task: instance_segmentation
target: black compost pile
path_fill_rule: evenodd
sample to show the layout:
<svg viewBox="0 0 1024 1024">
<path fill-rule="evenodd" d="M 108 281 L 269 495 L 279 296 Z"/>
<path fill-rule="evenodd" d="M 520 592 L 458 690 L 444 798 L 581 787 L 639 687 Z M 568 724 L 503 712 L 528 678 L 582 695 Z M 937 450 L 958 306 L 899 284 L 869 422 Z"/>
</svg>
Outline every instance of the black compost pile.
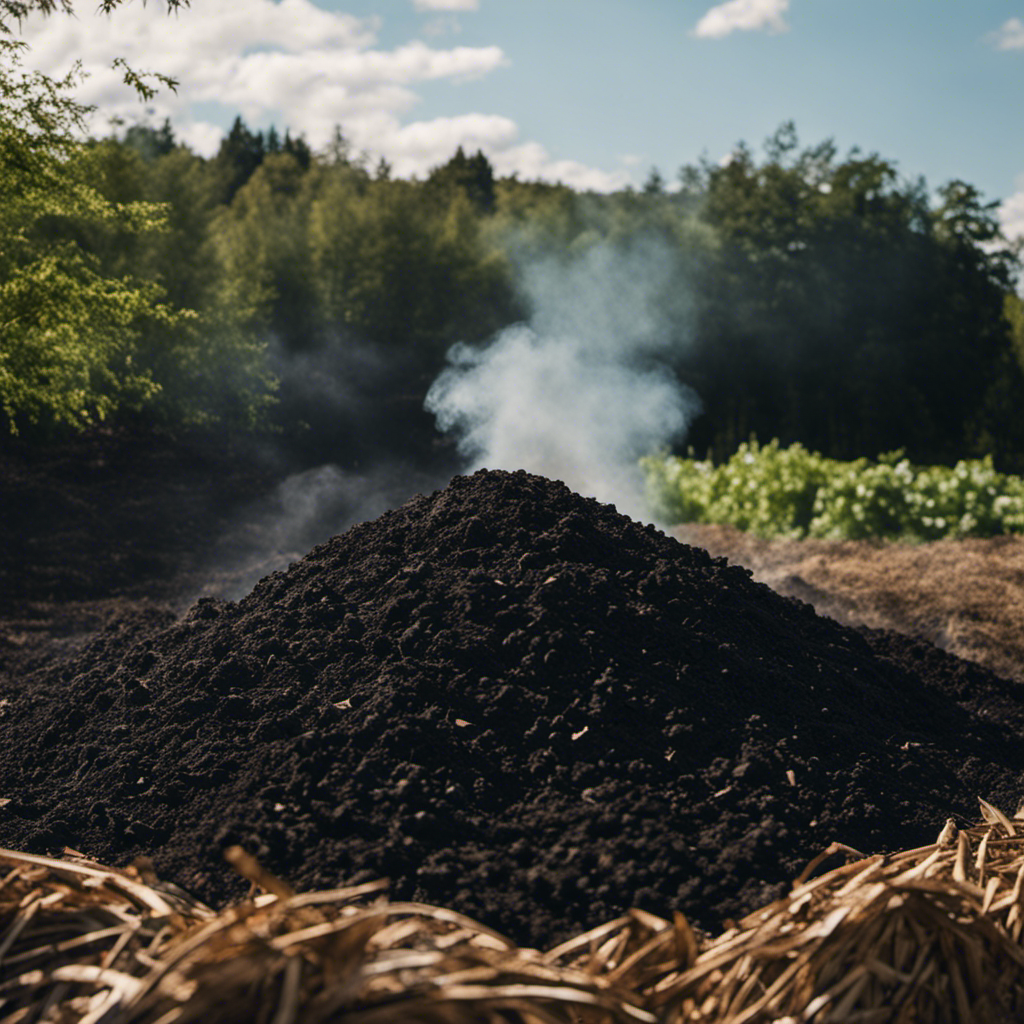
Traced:
<svg viewBox="0 0 1024 1024">
<path fill-rule="evenodd" d="M 237 603 L 200 601 L 181 622 L 139 617 L 103 634 L 74 658 L 26 678 L 0 696 L 0 845 L 50 853 L 66 845 L 109 863 L 152 854 L 160 874 L 216 904 L 246 891 L 223 861 L 223 848 L 239 842 L 299 889 L 388 876 L 395 897 L 420 899 L 469 913 L 526 944 L 545 946 L 637 905 L 665 914 L 676 907 L 709 930 L 776 895 L 810 857 L 834 840 L 869 853 L 930 842 L 950 815 L 965 823 L 976 819 L 978 795 L 1013 813 L 1021 794 L 1024 763 L 1022 688 L 921 643 L 844 628 L 750 580 L 749 574 L 539 476 L 483 471 L 335 537 Z"/>
</svg>

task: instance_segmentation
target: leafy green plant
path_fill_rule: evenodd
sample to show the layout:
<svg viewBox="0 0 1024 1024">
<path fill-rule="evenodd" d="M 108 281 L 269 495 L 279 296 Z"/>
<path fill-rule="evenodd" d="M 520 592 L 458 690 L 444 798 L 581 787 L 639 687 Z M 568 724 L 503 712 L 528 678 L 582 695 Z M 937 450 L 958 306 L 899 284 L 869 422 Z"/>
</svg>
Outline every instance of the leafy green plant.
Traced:
<svg viewBox="0 0 1024 1024">
<path fill-rule="evenodd" d="M 728 524 L 764 537 L 927 540 L 1024 532 L 1024 479 L 996 472 L 990 458 L 960 461 L 953 467 L 912 465 L 901 450 L 883 455 L 874 461 L 864 458 L 850 462 L 828 459 L 797 444 L 782 449 L 777 440 L 762 446 L 752 439 L 722 464 L 665 455 L 650 456 L 641 460 L 652 515 L 668 523 L 695 522 Z"/>
</svg>

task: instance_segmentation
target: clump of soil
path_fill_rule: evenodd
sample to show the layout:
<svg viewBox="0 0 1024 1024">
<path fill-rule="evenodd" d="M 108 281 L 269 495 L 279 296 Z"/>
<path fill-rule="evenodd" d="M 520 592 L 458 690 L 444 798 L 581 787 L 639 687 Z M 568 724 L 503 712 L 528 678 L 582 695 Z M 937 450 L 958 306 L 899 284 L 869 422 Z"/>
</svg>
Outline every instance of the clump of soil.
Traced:
<svg viewBox="0 0 1024 1024">
<path fill-rule="evenodd" d="M 483 471 L 333 538 L 235 604 L 205 599 L 170 627 L 157 611 L 109 629 L 74 657 L 3 687 L 0 844 L 40 853 L 69 845 L 108 863 L 152 853 L 161 874 L 216 904 L 241 893 L 221 851 L 238 842 L 301 889 L 388 875 L 395 894 L 459 909 L 527 944 L 544 947 L 637 904 L 663 914 L 676 907 L 709 930 L 776 895 L 811 854 L 835 839 L 867 852 L 928 843 L 951 813 L 974 820 L 977 796 L 1015 810 L 1024 776 L 1024 688 L 921 643 L 846 628 L 750 579 L 750 574 L 536 475 Z"/>
</svg>

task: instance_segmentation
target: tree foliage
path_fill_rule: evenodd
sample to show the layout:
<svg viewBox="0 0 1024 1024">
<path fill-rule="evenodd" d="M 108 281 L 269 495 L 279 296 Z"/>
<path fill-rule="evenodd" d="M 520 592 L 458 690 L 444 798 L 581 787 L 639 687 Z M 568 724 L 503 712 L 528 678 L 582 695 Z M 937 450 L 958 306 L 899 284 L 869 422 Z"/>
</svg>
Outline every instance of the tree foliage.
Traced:
<svg viewBox="0 0 1024 1024">
<path fill-rule="evenodd" d="M 88 111 L 72 95 L 81 76 L 77 67 L 61 80 L 23 70 L 24 43 L 0 37 L 0 415 L 7 432 L 58 427 L 87 428 L 127 412 L 148 411 L 153 417 L 178 422 L 218 418 L 225 405 L 214 407 L 197 401 L 223 353 L 198 333 L 203 322 L 197 310 L 167 301 L 160 268 L 144 258 L 153 238 L 167 231 L 167 207 L 147 199 L 145 167 L 136 147 L 111 142 L 88 145 L 80 142 Z M 228 345 L 236 388 L 228 405 L 250 423 L 265 399 L 267 379 L 255 349 L 234 334 Z M 0 14 L 22 16 L 33 7 L 45 11 L 54 5 L 7 5 Z"/>
<path fill-rule="evenodd" d="M 467 156 L 460 145 L 451 159 L 445 164 L 433 170 L 427 178 L 427 194 L 445 200 L 460 191 L 477 213 L 486 214 L 493 212 L 495 204 L 495 185 L 493 167 L 480 149 L 472 156 Z"/>
<path fill-rule="evenodd" d="M 172 329 L 178 315 L 160 302 L 159 290 L 153 283 L 105 274 L 93 242 L 112 235 L 149 232 L 159 228 L 159 210 L 148 204 L 107 202 L 90 181 L 71 133 L 82 128 L 84 111 L 70 95 L 77 79 L 74 72 L 60 82 L 21 70 L 21 46 L 0 38 L 0 377 L 0 408 L 11 430 L 21 421 L 36 422 L 44 419 L 81 426 L 106 418 L 123 403 L 138 404 L 152 397 L 156 383 L 132 358 L 141 331 L 148 326 L 161 330 Z"/>
<path fill-rule="evenodd" d="M 312 158 L 312 152 L 302 136 L 293 138 L 287 129 L 283 141 L 272 124 L 265 136 L 262 131 L 252 132 L 239 115 L 234 121 L 232 127 L 221 143 L 213 164 L 222 182 L 223 202 L 230 204 L 235 195 L 249 180 L 261 166 L 266 158 L 284 154 L 292 158 L 303 171 L 309 169 Z"/>
<path fill-rule="evenodd" d="M 74 13 L 74 0 L 0 0 L 0 33 L 10 35 L 16 25 L 32 14 L 48 16 L 58 13 L 69 15 Z M 97 11 L 104 14 L 110 14 L 126 0 L 100 0 Z M 191 0 L 166 0 L 169 14 L 190 6 Z"/>
<path fill-rule="evenodd" d="M 994 203 L 985 204 L 974 188 L 956 180 L 940 188 L 933 204 L 923 182 L 901 180 L 894 162 L 854 152 L 840 161 L 831 142 L 800 151 L 792 125 L 785 125 L 768 143 L 762 164 L 742 146 L 725 166 L 706 164 L 683 174 L 683 196 L 718 239 L 718 250 L 696 278 L 701 310 L 698 336 L 680 364 L 690 374 L 707 410 L 693 441 L 725 454 L 751 433 L 778 434 L 785 440 L 806 440 L 840 457 L 904 446 L 922 460 L 942 459 L 957 451 L 970 451 L 978 439 L 978 424 L 993 389 L 1000 386 L 1008 340 L 1004 304 L 1014 282 L 1016 256 L 999 236 Z"/>
<path fill-rule="evenodd" d="M 661 349 L 679 378 L 699 394 L 703 407 L 688 441 L 722 461 L 753 433 L 801 443 L 828 458 L 850 460 L 865 452 L 903 448 L 917 464 L 991 455 L 1000 469 L 1024 470 L 1024 308 L 1016 294 L 1017 252 L 1000 237 L 994 207 L 966 182 L 953 181 L 934 191 L 901 177 L 894 161 L 854 151 L 841 158 L 831 141 L 804 148 L 788 123 L 766 142 L 761 156 L 740 145 L 726 164 L 684 167 L 674 188 L 653 170 L 644 188 L 603 195 L 495 174 L 485 155 L 460 150 L 422 180 L 397 180 L 383 160 L 372 171 L 338 128 L 331 146 L 313 154 L 301 137 L 251 129 L 238 117 L 212 160 L 178 145 L 171 125 L 135 125 L 118 137 L 74 143 L 83 112 L 70 101 L 73 79 L 60 83 L 4 70 L 0 132 L 0 343 L 0 398 L 9 427 L 39 419 L 82 426 L 135 409 L 162 422 L 255 422 L 270 413 L 284 431 L 333 417 L 332 452 L 373 431 L 430 439 L 422 400 L 454 342 L 478 343 L 531 314 L 518 289 L 521 272 L 537 260 L 572 260 L 597 245 L 658 251 L 659 315 L 668 332 Z M 359 409 L 360 422 L 338 414 L 342 400 Z M 274 406 L 274 373 L 283 379 Z"/>
</svg>

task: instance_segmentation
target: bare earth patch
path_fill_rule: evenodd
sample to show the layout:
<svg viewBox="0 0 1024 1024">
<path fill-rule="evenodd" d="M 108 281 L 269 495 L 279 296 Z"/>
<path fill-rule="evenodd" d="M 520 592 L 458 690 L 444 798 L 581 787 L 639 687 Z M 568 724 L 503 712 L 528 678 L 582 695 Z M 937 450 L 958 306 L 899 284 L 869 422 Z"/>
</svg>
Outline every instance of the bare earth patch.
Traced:
<svg viewBox="0 0 1024 1024">
<path fill-rule="evenodd" d="M 1024 537 L 1003 537 L 917 544 L 811 540 L 763 540 L 726 526 L 689 524 L 670 531 L 678 538 L 753 570 L 755 579 L 782 593 L 812 604 L 817 612 L 847 624 L 889 629 L 926 640 L 947 651 L 982 664 L 1001 676 L 1024 682 Z"/>
</svg>

